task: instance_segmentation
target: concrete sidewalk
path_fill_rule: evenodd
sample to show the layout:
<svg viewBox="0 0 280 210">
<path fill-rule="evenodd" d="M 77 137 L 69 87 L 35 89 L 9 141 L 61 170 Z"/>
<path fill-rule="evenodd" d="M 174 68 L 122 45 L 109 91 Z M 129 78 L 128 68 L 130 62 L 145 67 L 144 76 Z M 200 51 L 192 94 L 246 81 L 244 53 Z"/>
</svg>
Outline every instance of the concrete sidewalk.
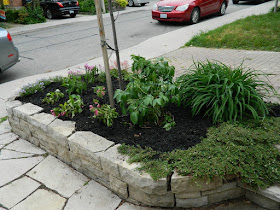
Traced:
<svg viewBox="0 0 280 210">
<path fill-rule="evenodd" d="M 7 121 L 0 125 L 0 210 L 8 209 L 19 210 L 45 210 L 59 210 L 63 209 L 71 210 L 102 209 L 109 210 L 113 209 L 126 210 L 147 210 L 152 208 L 140 207 L 124 202 L 109 190 L 101 185 L 79 173 L 52 156 L 46 154 L 44 150 L 36 147 L 12 133 Z M 273 6 L 275 2 L 271 1 L 235 13 L 183 28 L 148 40 L 134 47 L 121 51 L 120 55 L 122 60 L 127 60 L 131 63 L 130 54 L 138 54 L 147 58 L 152 58 L 162 56 L 170 60 L 170 63 L 176 67 L 176 75 L 180 75 L 184 70 L 189 68 L 193 63 L 193 61 L 216 60 L 232 66 L 239 66 L 242 61 L 244 61 L 243 67 L 252 68 L 276 75 L 271 78 L 272 83 L 279 92 L 280 52 L 251 51 L 197 48 L 198 47 L 179 48 L 194 35 L 204 31 L 213 29 L 240 18 L 255 14 L 260 14 L 268 12 Z M 12 96 L 24 85 L 42 78 L 46 78 L 58 75 L 67 75 L 68 70 L 79 70 L 83 69 L 84 63 L 57 72 L 29 77 L 6 83 L 0 85 L 0 117 L 6 116 L 5 105 L 5 100 Z M 253 204 L 248 201 L 240 200 L 232 202 L 226 202 L 210 209 L 222 210 L 241 209 L 262 209 Z M 37 30 L 42 26 L 47 27 L 55 26 L 56 22 L 43 25 L 31 26 L 10 30 L 12 34 L 23 33 L 24 31 Z M 102 57 L 88 62 L 89 65 L 103 65 Z M 79 19 L 67 19 L 62 23 L 67 25 L 67 21 L 78 21 Z M 81 17 L 80 21 L 88 21 L 88 17 Z"/>
</svg>

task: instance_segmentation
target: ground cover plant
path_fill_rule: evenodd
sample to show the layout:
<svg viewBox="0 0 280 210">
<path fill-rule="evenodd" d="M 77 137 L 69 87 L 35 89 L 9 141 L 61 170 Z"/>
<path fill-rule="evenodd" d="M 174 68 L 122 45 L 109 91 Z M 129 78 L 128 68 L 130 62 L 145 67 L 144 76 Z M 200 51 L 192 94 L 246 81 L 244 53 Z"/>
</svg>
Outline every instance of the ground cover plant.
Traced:
<svg viewBox="0 0 280 210">
<path fill-rule="evenodd" d="M 196 63 L 196 70 L 189 72 L 178 79 L 174 79 L 174 67 L 169 66 L 167 62 L 161 59 L 154 61 L 147 60 L 140 56 L 133 56 L 132 74 L 122 70 L 123 78 L 126 78 L 124 91 L 118 90 L 117 69 L 111 70 L 116 102 L 116 108 L 109 107 L 109 100 L 106 91 L 105 74 L 94 67 L 85 66 L 87 74 L 81 75 L 76 72 L 71 72 L 67 78 L 54 78 L 27 85 L 22 89 L 19 100 L 32 103 L 43 107 L 44 111 L 52 114 L 64 120 L 72 120 L 76 122 L 76 130 L 91 131 L 117 143 L 123 144 L 119 148 L 119 152 L 130 157 L 129 162 L 142 162 L 141 170 L 147 171 L 156 180 L 162 177 L 166 177 L 176 171 L 183 175 L 188 175 L 210 179 L 216 176 L 225 177 L 226 174 L 234 174 L 244 182 L 253 186 L 263 187 L 280 181 L 279 151 L 273 146 L 280 143 L 280 106 L 276 104 L 267 104 L 262 101 L 264 90 L 274 90 L 271 86 L 259 80 L 255 71 L 241 71 L 241 69 L 232 69 L 220 63 Z M 242 104 L 236 103 L 237 107 L 233 108 L 227 96 L 221 96 L 224 91 Z M 203 94 L 212 94 L 208 99 Z M 216 85 L 210 85 L 212 78 Z M 209 89 L 204 88 L 205 84 L 209 84 Z M 208 78 L 202 73 L 207 71 Z M 244 104 L 251 106 L 249 110 Z M 227 90 L 219 92 L 223 88 Z M 212 104 L 218 104 L 217 108 Z M 252 115 L 252 109 L 256 116 Z M 208 100 L 197 100 L 202 98 Z"/>
<path fill-rule="evenodd" d="M 280 13 L 279 11 L 275 13 L 273 11 L 263 15 L 253 16 L 238 20 L 232 23 L 225 25 L 214 30 L 208 32 L 204 32 L 194 37 L 188 42 L 187 41 L 186 46 L 193 46 L 215 48 L 225 48 L 238 49 L 253 50 L 276 51 L 280 52 L 280 28 L 276 26 L 280 24 Z"/>
</svg>

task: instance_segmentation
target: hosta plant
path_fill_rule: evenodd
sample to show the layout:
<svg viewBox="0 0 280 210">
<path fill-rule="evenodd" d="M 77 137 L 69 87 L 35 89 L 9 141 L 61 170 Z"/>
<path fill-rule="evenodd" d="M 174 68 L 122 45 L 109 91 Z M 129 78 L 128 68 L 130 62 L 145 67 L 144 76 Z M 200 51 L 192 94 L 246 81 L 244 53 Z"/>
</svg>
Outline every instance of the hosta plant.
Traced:
<svg viewBox="0 0 280 210">
<path fill-rule="evenodd" d="M 255 119 L 263 118 L 267 116 L 268 110 L 266 103 L 262 100 L 264 95 L 274 91 L 273 87 L 266 82 L 259 79 L 259 76 L 267 76 L 252 70 L 244 70 L 241 66 L 237 68 L 233 69 L 221 63 L 214 63 L 207 61 L 209 62 L 203 63 L 199 62 L 195 64 L 195 70 L 192 70 L 190 74 L 186 74 L 180 77 L 178 81 L 180 84 L 180 95 L 185 105 L 190 105 L 192 108 L 192 113 L 195 115 L 203 111 L 207 115 L 211 117 L 214 123 L 220 121 L 227 121 L 234 122 L 247 116 L 251 116 Z"/>
</svg>

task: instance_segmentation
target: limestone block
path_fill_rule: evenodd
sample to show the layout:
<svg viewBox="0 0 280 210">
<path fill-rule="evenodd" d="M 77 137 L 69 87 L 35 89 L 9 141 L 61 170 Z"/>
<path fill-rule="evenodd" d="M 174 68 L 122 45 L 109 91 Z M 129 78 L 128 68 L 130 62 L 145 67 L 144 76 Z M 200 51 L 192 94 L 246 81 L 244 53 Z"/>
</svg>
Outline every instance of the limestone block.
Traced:
<svg viewBox="0 0 280 210">
<path fill-rule="evenodd" d="M 6 109 L 9 116 L 13 116 L 13 108 L 17 107 L 22 105 L 22 102 L 17 100 L 13 100 L 15 101 L 7 101 L 6 104 Z"/>
<path fill-rule="evenodd" d="M 80 158 L 86 162 L 92 163 L 101 169 L 100 159 L 100 155 L 99 154 L 114 145 L 114 142 L 109 141 L 106 139 L 102 137 L 91 132 L 85 131 L 80 131 L 75 133 L 68 138 L 69 143 L 70 151 L 78 157 L 76 158 Z M 74 158 L 73 154 L 71 157 Z"/>
<path fill-rule="evenodd" d="M 202 192 L 192 192 L 188 193 L 176 193 L 175 196 L 177 200 L 177 198 L 182 199 L 187 199 L 194 198 L 198 198 L 202 196 L 201 193 Z"/>
<path fill-rule="evenodd" d="M 99 183 L 107 187 L 108 188 L 110 188 L 109 175 L 110 174 L 106 173 L 99 169 L 94 167 L 93 165 L 91 168 L 86 168 L 82 167 L 80 168 L 81 172 L 82 173 L 86 175 Z"/>
<path fill-rule="evenodd" d="M 280 203 L 265 197 L 261 195 L 254 192 L 248 191 L 246 191 L 245 196 L 246 198 L 260 206 L 267 209 L 272 210 L 279 210 L 280 208 Z"/>
<path fill-rule="evenodd" d="M 40 114 L 36 114 L 32 116 L 31 116 L 27 119 L 29 124 L 30 124 L 38 128 L 39 128 L 45 132 L 47 132 L 47 126 L 57 118 L 53 116 L 53 115 L 45 113 L 38 113 Z"/>
<path fill-rule="evenodd" d="M 233 189 L 235 189 L 237 184 L 236 181 L 234 182 L 226 183 L 219 187 L 213 190 L 206 191 L 202 192 L 202 196 L 211 194 L 225 191 Z"/>
<path fill-rule="evenodd" d="M 8 120 L 12 128 L 15 127 L 19 129 L 20 129 L 19 120 L 19 118 L 12 116 L 14 117 L 10 117 L 9 115 Z"/>
<path fill-rule="evenodd" d="M 110 175 L 109 174 L 110 188 L 110 189 L 114 191 L 117 195 L 124 199 L 126 199 L 128 196 L 128 187 L 126 183 Z"/>
<path fill-rule="evenodd" d="M 222 179 L 217 177 L 212 180 L 213 181 L 209 181 L 202 179 L 198 179 L 200 178 L 194 179 L 193 177 L 189 176 L 181 176 L 176 172 L 172 175 L 171 184 L 171 191 L 174 193 L 182 193 L 191 192 L 204 191 L 211 190 L 223 185 Z"/>
<path fill-rule="evenodd" d="M 204 206 L 208 204 L 208 197 L 206 196 L 201 196 L 203 197 L 196 198 L 186 199 L 176 198 L 176 207 L 187 208 L 192 208 Z"/>
<path fill-rule="evenodd" d="M 63 121 L 59 119 L 55 119 L 54 121 L 47 126 L 48 134 L 51 138 L 55 140 L 59 144 L 68 148 L 68 142 L 67 138 L 75 131 L 75 122 L 69 121 Z"/>
<path fill-rule="evenodd" d="M 265 196 L 266 197 L 271 199 L 279 203 L 280 203 L 280 186 L 274 185 L 275 186 L 271 186 L 265 189 L 259 190 L 259 192 L 260 194 Z"/>
<path fill-rule="evenodd" d="M 32 135 L 33 136 L 40 140 L 41 139 L 45 141 L 49 140 L 47 139 L 51 137 L 47 136 L 46 132 L 45 132 L 38 128 L 30 124 L 29 123 L 29 128 Z"/>
<path fill-rule="evenodd" d="M 110 148 L 106 151 L 102 153 L 100 153 L 101 166 L 104 171 L 108 173 L 109 173 L 115 177 L 119 178 L 120 176 L 119 165 L 123 162 L 127 161 L 128 157 L 120 154 L 117 150 L 117 148 L 121 145 L 119 144 L 116 145 Z"/>
<path fill-rule="evenodd" d="M 240 197 L 244 195 L 244 190 L 242 188 L 238 187 L 236 187 L 236 188 L 225 191 L 219 192 L 212 194 L 208 195 L 208 200 L 210 205 L 211 204 L 226 200 L 233 199 Z"/>
<path fill-rule="evenodd" d="M 174 207 L 175 200 L 174 198 L 174 194 L 171 192 L 170 191 L 165 194 L 161 195 L 155 194 L 148 194 L 143 191 L 141 190 L 143 189 L 133 187 L 129 185 L 128 190 L 129 188 L 129 197 L 133 199 L 141 202 L 147 205 L 153 206 L 166 207 Z"/>
<path fill-rule="evenodd" d="M 140 163 L 134 163 L 130 164 L 125 161 L 124 161 L 120 163 L 119 167 L 120 175 L 120 179 L 125 182 L 129 185 L 135 188 L 141 189 L 144 192 L 148 194 L 165 195 L 167 191 L 167 180 L 166 178 L 162 178 L 157 181 L 153 180 L 149 174 L 145 173 L 141 173 L 136 169 L 140 167 Z"/>
<path fill-rule="evenodd" d="M 29 139 L 27 139 L 30 143 L 34 144 L 34 145 L 39 147 L 40 146 L 40 142 L 39 139 L 36 138 L 32 136 L 30 136 Z"/>
<path fill-rule="evenodd" d="M 12 130 L 13 132 L 19 136 L 24 139 L 29 139 L 30 136 L 26 133 L 18 128 L 14 126 L 13 125 Z"/>
<path fill-rule="evenodd" d="M 25 132 L 28 136 L 31 136 L 31 133 L 29 128 L 29 124 L 24 120 L 20 119 L 19 123 L 21 130 Z"/>
<path fill-rule="evenodd" d="M 21 106 L 19 106 L 13 109 L 13 112 L 14 116 L 18 117 L 19 118 L 27 121 L 28 116 L 41 112 L 44 109 L 40 107 L 30 103 L 27 103 Z"/>
</svg>

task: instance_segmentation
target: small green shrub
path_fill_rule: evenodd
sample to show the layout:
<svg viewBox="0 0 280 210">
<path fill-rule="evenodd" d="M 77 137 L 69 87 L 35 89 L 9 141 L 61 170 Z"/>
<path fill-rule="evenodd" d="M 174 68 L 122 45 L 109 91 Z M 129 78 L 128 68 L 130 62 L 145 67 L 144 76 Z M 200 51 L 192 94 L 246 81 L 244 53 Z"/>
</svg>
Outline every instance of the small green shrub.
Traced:
<svg viewBox="0 0 280 210">
<path fill-rule="evenodd" d="M 81 76 L 72 75 L 68 77 L 65 77 L 63 80 L 62 86 L 67 88 L 66 91 L 69 95 L 73 93 L 81 94 L 83 91 L 87 90 L 87 84 L 81 80 Z"/>
<path fill-rule="evenodd" d="M 212 63 L 208 61 L 207 63 L 198 62 L 195 66 L 196 69 L 190 74 L 186 74 L 180 77 L 178 81 L 180 84 L 180 95 L 185 105 L 190 105 L 192 108 L 192 113 L 195 115 L 199 113 L 203 110 L 206 110 L 205 114 L 211 116 L 214 123 L 220 121 L 227 121 L 234 122 L 238 119 L 241 119 L 245 116 L 251 116 L 255 119 L 264 118 L 268 113 L 268 109 L 263 100 L 263 95 L 269 93 L 270 91 L 274 92 L 274 88 L 257 77 L 266 75 L 260 74 L 252 70 L 245 70 L 240 67 L 233 69 L 221 63 Z"/>
<path fill-rule="evenodd" d="M 123 114 L 127 114 L 127 111 L 130 115 L 130 119 L 133 124 L 141 125 L 149 123 L 152 123 L 160 125 L 163 120 L 162 118 L 165 116 L 165 107 L 170 103 L 179 103 L 178 90 L 176 84 L 173 83 L 174 70 L 174 66 L 169 66 L 167 61 L 160 59 L 154 62 L 145 59 L 145 58 L 138 56 L 132 56 L 133 61 L 132 70 L 134 74 L 131 76 L 131 80 L 126 87 L 124 91 L 118 89 L 115 93 L 114 97 L 121 107 Z"/>
<path fill-rule="evenodd" d="M 128 3 L 128 1 L 124 0 L 116 0 L 117 3 L 122 7 L 126 7 Z"/>
<path fill-rule="evenodd" d="M 33 8 L 30 6 L 26 7 L 22 7 L 22 8 L 18 10 L 14 9 L 7 9 L 6 12 L 7 20 L 8 22 L 12 22 L 20 24 L 30 24 L 41 23 L 46 21 L 45 17 L 43 15 L 43 11 L 41 7 L 35 7 Z"/>
<path fill-rule="evenodd" d="M 64 94 L 58 89 L 54 92 L 47 93 L 46 97 L 42 100 L 44 102 L 48 104 L 53 104 L 58 101 L 59 101 L 59 99 L 64 97 Z"/>
<path fill-rule="evenodd" d="M 6 15 L 6 21 L 9 22 L 15 22 L 19 17 L 19 10 L 13 9 L 8 9 L 5 11 Z"/>
<path fill-rule="evenodd" d="M 81 12 L 85 12 L 93 14 L 96 14 L 95 1 L 93 0 L 80 0 L 79 2 L 80 10 Z"/>
<path fill-rule="evenodd" d="M 51 112 L 54 116 L 64 116 L 64 115 L 68 117 L 72 117 L 72 118 L 77 114 L 75 113 L 80 113 L 84 110 L 82 109 L 84 105 L 84 104 L 80 96 L 81 95 L 74 95 L 74 94 L 69 96 L 69 100 L 63 104 L 60 104 L 59 107 L 54 108 Z"/>
</svg>

